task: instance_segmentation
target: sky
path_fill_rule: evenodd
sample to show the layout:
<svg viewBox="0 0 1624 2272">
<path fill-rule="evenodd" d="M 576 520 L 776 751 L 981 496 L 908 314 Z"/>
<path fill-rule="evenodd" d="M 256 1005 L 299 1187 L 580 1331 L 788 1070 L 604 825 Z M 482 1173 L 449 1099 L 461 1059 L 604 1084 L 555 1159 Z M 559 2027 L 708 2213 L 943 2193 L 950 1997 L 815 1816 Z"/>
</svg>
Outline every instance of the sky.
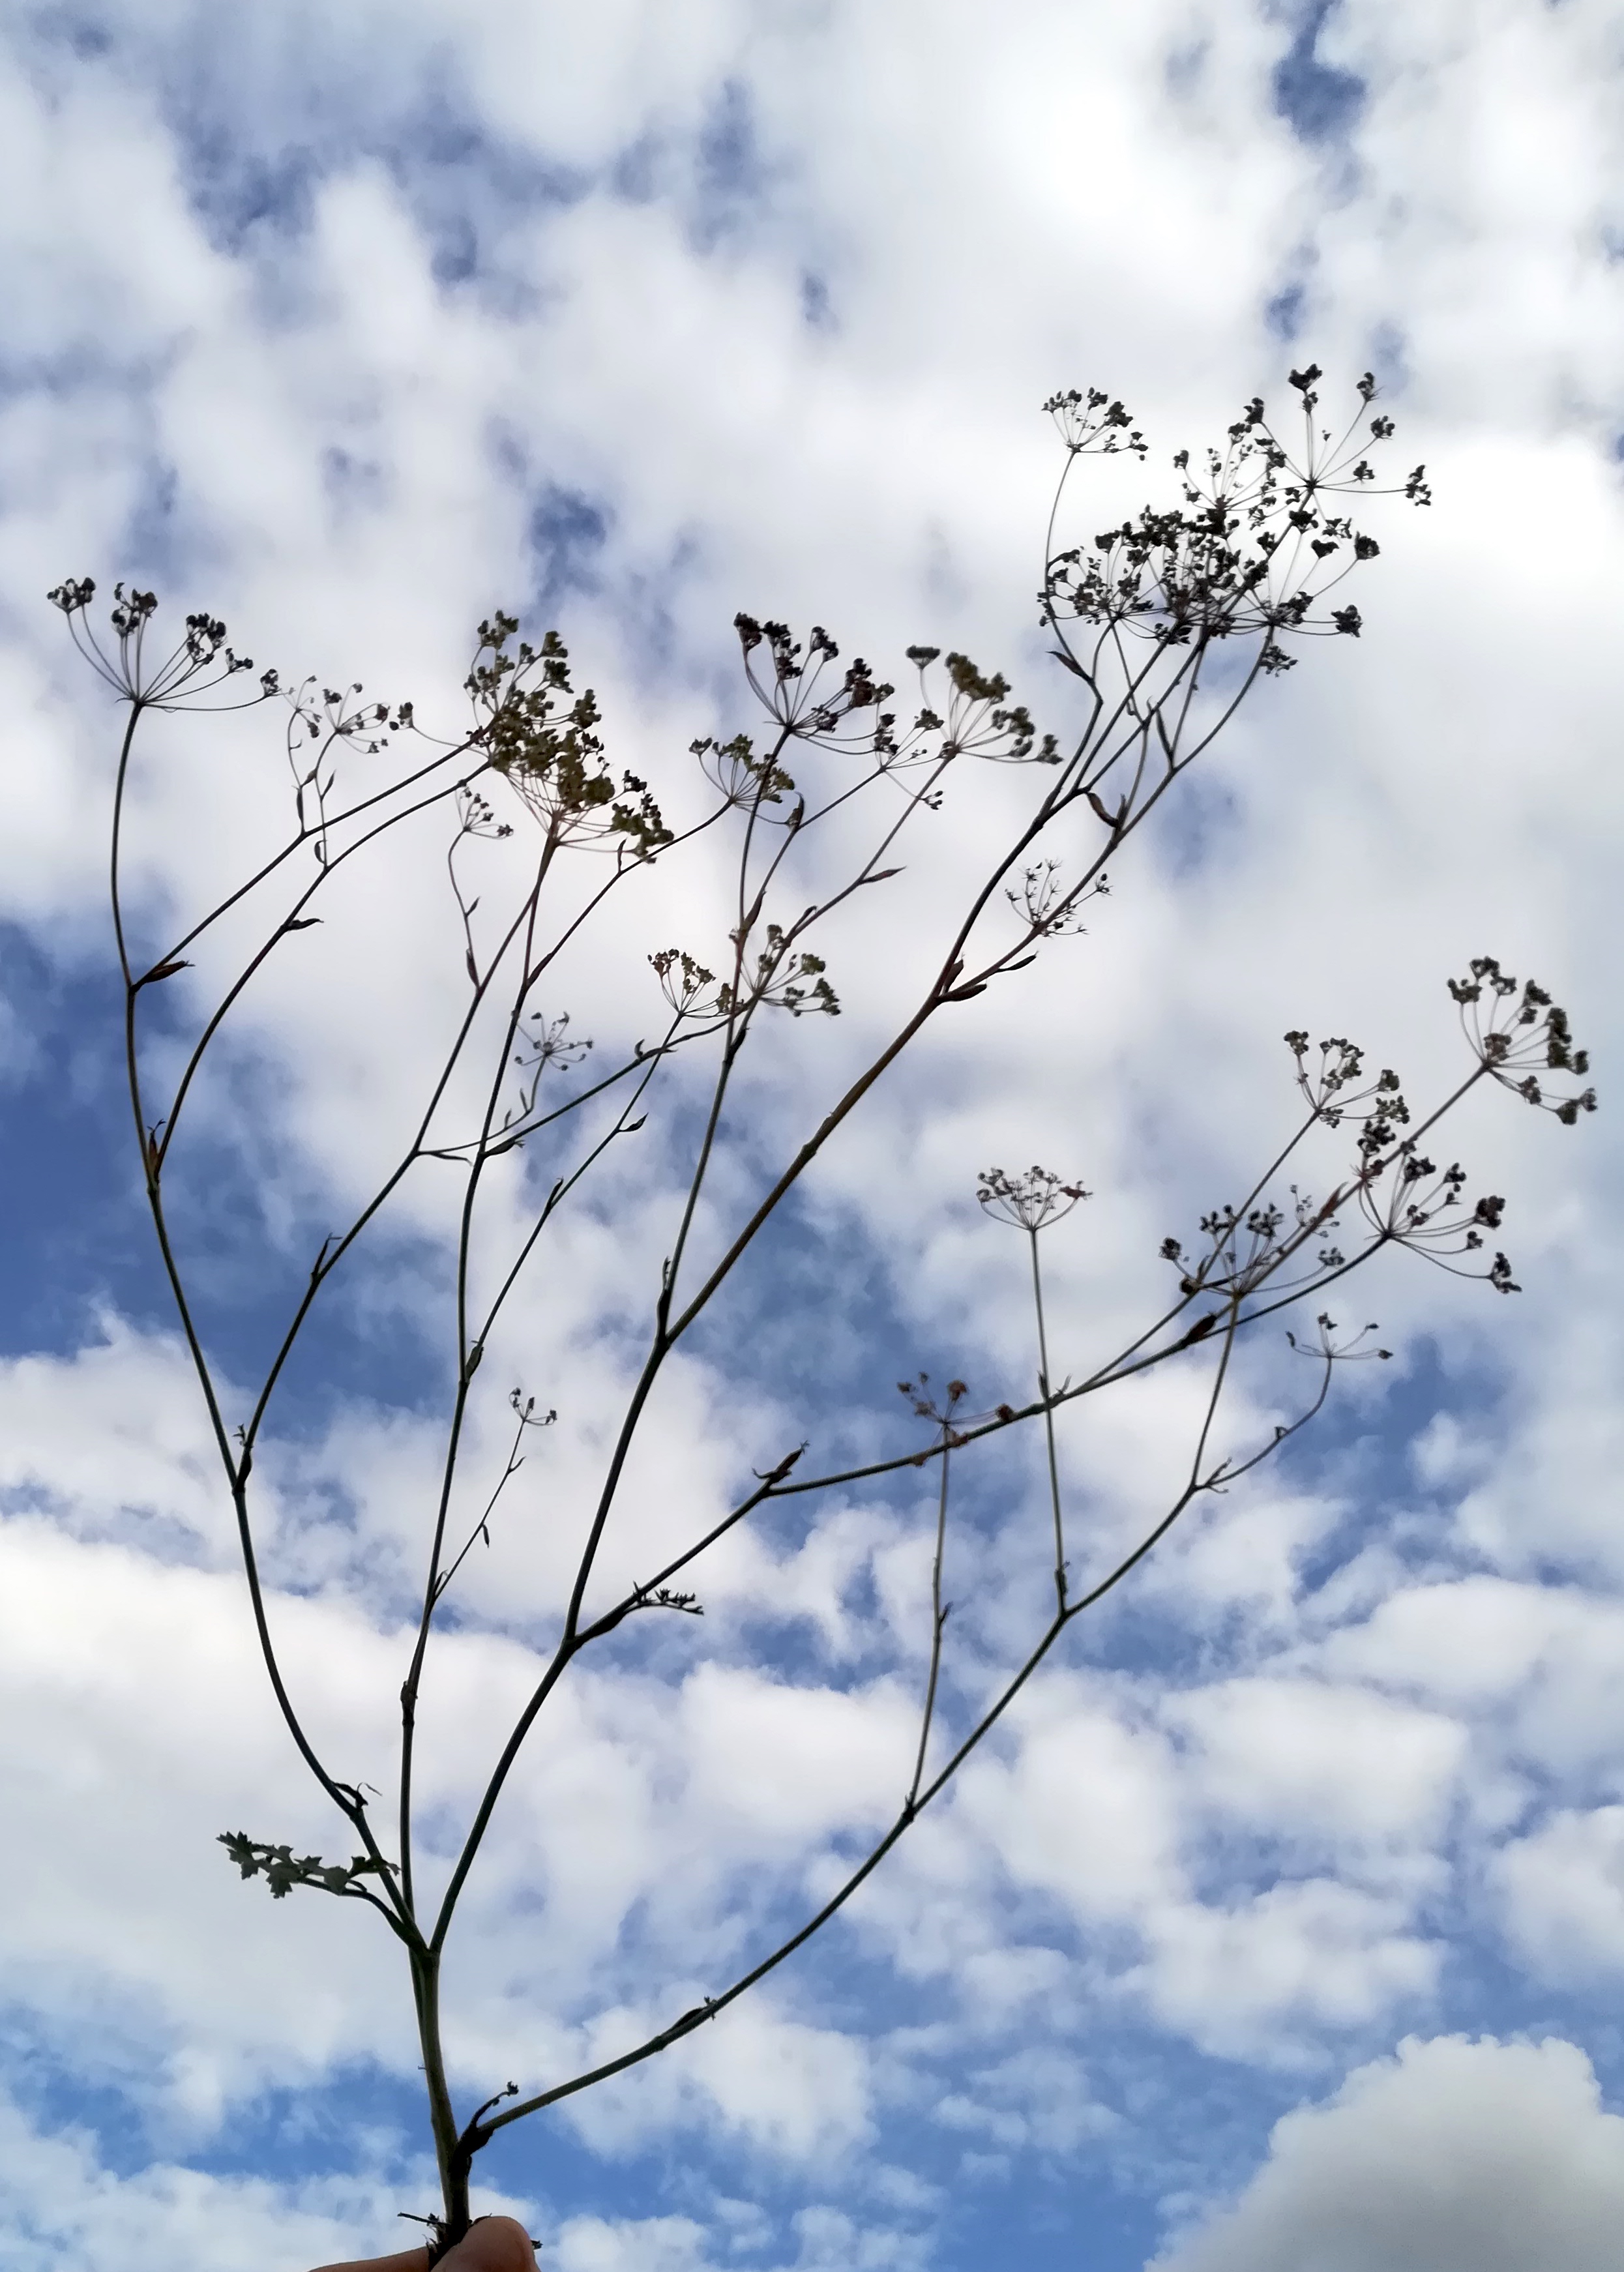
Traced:
<svg viewBox="0 0 1624 2272">
<path fill-rule="evenodd" d="M 1624 26 L 1599 0 L 439 0 L 16 7 L 0 29 L 0 2263 L 286 2272 L 375 2248 L 435 2203 L 409 1998 L 395 1943 L 361 1904 L 242 1884 L 221 1832 L 348 1854 L 348 1827 L 311 1782 L 279 1722 L 254 1643 L 227 1493 L 144 1212 L 123 1085 L 106 846 L 120 721 L 46 591 L 68 576 L 160 594 L 159 626 L 204 609 L 286 682 L 410 701 L 428 731 L 455 736 L 476 625 L 505 608 L 595 689 L 616 774 L 650 781 L 670 813 L 698 810 L 691 743 L 760 730 L 731 626 L 738 610 L 811 626 L 906 683 L 911 644 L 1005 671 L 1042 731 L 1075 731 L 1034 600 L 1063 455 L 1042 405 L 1057 389 L 1098 387 L 1128 405 L 1149 455 L 1076 468 L 1062 519 L 1076 544 L 1150 498 L 1260 393 L 1284 417 L 1291 371 L 1321 365 L 1325 403 L 1369 372 L 1434 501 L 1364 500 L 1359 636 L 1306 642 L 1114 860 L 1084 933 L 937 1028 L 872 1093 L 728 1299 L 672 1365 L 634 1464 L 609 1566 L 628 1581 L 805 1438 L 827 1467 L 923 1441 L 895 1383 L 963 1378 L 977 1410 L 1034 1394 L 1037 1357 L 1017 1234 L 977 1207 L 977 1177 L 1041 1161 L 1091 1193 L 1044 1244 L 1053 1372 L 1132 1341 L 1167 1296 L 1161 1240 L 1239 1194 L 1292 1123 L 1291 1063 L 1279 1035 L 1356 1036 L 1409 1095 L 1445 1095 L 1469 1067 L 1446 982 L 1482 954 L 1541 981 L 1592 1051 L 1602 1114 L 1575 1127 L 1475 1092 L 1444 1142 L 1501 1195 L 1518 1293 L 1385 1256 L 1337 1314 L 1378 1322 L 1388 1362 L 1339 1367 L 1326 1411 L 1271 1462 L 1204 1499 L 1096 1615 L 1080 1621 L 955 1784 L 816 1943 L 676 2050 L 503 2134 L 476 2168 L 476 2203 L 528 2218 L 557 2272 L 1603 2272 L 1624 2206 L 1624 1532 L 1615 1264 L 1624 1226 L 1609 1117 L 1619 1039 L 1616 618 L 1624 588 Z M 471 1880 L 451 1963 L 447 2049 L 464 2111 L 512 2080 L 542 2090 L 718 1991 L 825 1898 L 892 1815 L 910 1772 L 928 1668 L 934 1474 L 775 1504 L 703 1567 L 703 1618 L 642 1617 L 573 1669 L 537 1725 Z M 288 941 L 226 1028 L 176 1148 L 170 1200 L 213 1357 L 235 1416 L 313 1255 L 400 1132 L 467 995 L 443 839 L 409 832 L 333 895 L 329 923 Z M 638 1362 L 700 1124 L 687 1072 L 568 1207 L 512 1317 L 470 1421 L 468 1506 L 476 1515 L 506 1456 L 510 1388 L 558 1419 L 528 1445 L 442 1618 L 423 1700 L 424 1869 L 440 1883 L 503 1732 L 555 1636 L 583 1519 Z M 273 1410 L 257 1466 L 270 1610 L 290 1681 L 344 1780 L 388 1786 L 450 1379 L 451 1179 L 415 1178 L 342 1280 Z M 917 987 L 1022 770 L 972 766 L 917 855 L 830 934 L 842 1014 L 764 1024 L 696 1251 L 713 1253 Z M 283 708 L 150 721 L 138 754 L 126 844 L 131 927 L 155 954 L 288 824 Z M 1047 1483 L 1029 1433 L 957 1458 L 939 1730 L 965 1724 L 1042 1619 Z M 649 953 L 726 951 L 726 874 L 707 847 L 643 872 L 541 1002 L 597 1064 L 655 1029 Z M 1077 1566 L 1093 1573 L 1143 1533 L 1198 1431 L 1194 1364 L 1074 1408 L 1058 1432 Z M 1272 1326 L 1239 1368 L 1219 1433 L 1236 1456 L 1289 1419 L 1309 1377 Z M 206 1014 L 225 960 L 201 953 L 147 999 L 154 1080 Z M 513 1169 L 480 1233 L 482 1268 L 519 1235 L 544 1163 Z M 484 922 L 535 826 L 465 847 Z"/>
</svg>

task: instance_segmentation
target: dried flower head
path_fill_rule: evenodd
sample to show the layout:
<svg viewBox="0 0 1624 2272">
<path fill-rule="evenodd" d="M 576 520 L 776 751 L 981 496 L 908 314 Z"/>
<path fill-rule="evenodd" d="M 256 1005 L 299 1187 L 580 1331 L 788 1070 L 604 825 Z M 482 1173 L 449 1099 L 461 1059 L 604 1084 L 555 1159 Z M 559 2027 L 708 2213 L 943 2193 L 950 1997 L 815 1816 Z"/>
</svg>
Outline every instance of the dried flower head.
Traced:
<svg viewBox="0 0 1624 2272">
<path fill-rule="evenodd" d="M 1558 1072 L 1582 1077 L 1589 1071 L 1589 1052 L 1574 1045 L 1568 1015 L 1535 981 L 1522 986 L 1492 957 L 1474 958 L 1465 979 L 1449 982 L 1449 992 L 1459 1007 L 1463 1031 L 1479 1062 L 1494 1080 L 1568 1126 L 1598 1107 L 1595 1088 L 1566 1087 L 1553 1092 L 1538 1074 Z"/>
<path fill-rule="evenodd" d="M 1054 1172 L 1036 1164 L 1022 1174 L 1012 1176 L 996 1167 L 984 1172 L 978 1180 L 977 1196 L 986 1213 L 1034 1234 L 1069 1214 L 1079 1202 L 1091 1195 L 1079 1184 L 1065 1182 Z"/>
<path fill-rule="evenodd" d="M 599 841 L 637 858 L 650 857 L 672 840 L 646 783 L 628 772 L 617 787 L 603 759 L 597 702 L 591 690 L 574 693 L 566 650 L 555 631 L 544 633 L 540 649 L 523 640 L 513 646 L 518 619 L 500 612 L 481 624 L 476 658 L 465 683 L 476 720 L 470 740 L 510 784 L 556 842 L 578 844 Z"/>
<path fill-rule="evenodd" d="M 1302 399 L 1305 441 L 1295 452 L 1276 437 L 1260 397 L 1247 403 L 1220 451 L 1209 449 L 1194 468 L 1188 450 L 1172 460 L 1183 491 L 1179 504 L 1151 507 L 1050 560 L 1042 596 L 1044 619 L 1058 629 L 1066 620 L 1142 635 L 1167 646 L 1260 634 L 1261 669 L 1272 674 L 1291 666 L 1283 639 L 1314 632 L 1358 637 L 1363 624 L 1354 605 L 1315 612 L 1354 566 L 1377 557 L 1378 544 L 1333 504 L 1337 497 L 1375 490 L 1369 452 L 1394 432 L 1389 418 L 1364 418 L 1376 391 L 1369 373 L 1358 384 L 1359 409 L 1339 436 L 1314 426 L 1316 365 L 1291 376 Z M 1051 400 L 1074 453 L 1126 424 L 1126 414 L 1094 393 Z M 1418 467 L 1402 487 L 1404 496 L 1422 505 L 1431 499 Z M 1136 431 L 1128 445 L 1143 452 Z"/>
</svg>

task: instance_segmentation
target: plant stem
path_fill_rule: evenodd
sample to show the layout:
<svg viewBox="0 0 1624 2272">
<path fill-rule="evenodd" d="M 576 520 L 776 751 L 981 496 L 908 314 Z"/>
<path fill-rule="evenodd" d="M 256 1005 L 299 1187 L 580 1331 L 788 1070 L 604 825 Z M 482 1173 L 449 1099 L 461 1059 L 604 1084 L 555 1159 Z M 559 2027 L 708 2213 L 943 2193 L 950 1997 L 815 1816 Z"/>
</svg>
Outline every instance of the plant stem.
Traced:
<svg viewBox="0 0 1624 2272">
<path fill-rule="evenodd" d="M 446 2080 L 439 2022 L 440 1956 L 436 1949 L 413 1948 L 409 1954 L 421 2050 L 447 2231 L 453 2242 L 462 2237 L 469 2223 L 468 2181 L 470 2156 L 460 2151 L 458 2128 Z"/>
<path fill-rule="evenodd" d="M 1066 1582 L 1061 1498 L 1059 1473 L 1053 1407 L 1051 1393 L 1037 1228 L 1029 1229 L 1034 1294 L 1040 1358 L 1039 1386 L 1043 1401 L 1054 1535 L 1054 1575 L 1058 1612 L 1063 1617 L 1066 1609 Z"/>
</svg>

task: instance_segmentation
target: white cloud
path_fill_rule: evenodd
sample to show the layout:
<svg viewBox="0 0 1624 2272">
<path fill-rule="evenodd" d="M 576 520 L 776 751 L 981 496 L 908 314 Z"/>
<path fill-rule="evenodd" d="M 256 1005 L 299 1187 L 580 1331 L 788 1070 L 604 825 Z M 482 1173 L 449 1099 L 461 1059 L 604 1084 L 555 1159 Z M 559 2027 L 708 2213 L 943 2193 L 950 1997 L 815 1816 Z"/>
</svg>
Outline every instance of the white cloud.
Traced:
<svg viewBox="0 0 1624 2272">
<path fill-rule="evenodd" d="M 101 1339 L 84 1344 L 70 1356 L 31 1356 L 0 1363 L 0 1488 L 16 1503 L 42 1499 L 79 1535 L 138 1536 L 146 1552 L 161 1551 L 160 1543 L 215 1564 L 236 1558 L 228 1504 L 220 1488 L 218 1457 L 190 1358 L 178 1337 L 142 1337 L 110 1313 L 101 1320 Z"/>
<path fill-rule="evenodd" d="M 0 2104 L 0 2218 L 4 2218 L 8 2260 L 21 2272 L 47 2272 L 65 2260 L 126 2263 L 133 2272 L 254 2272 L 267 2261 L 330 2263 L 359 2248 L 389 2246 L 402 2229 L 396 2221 L 393 2194 L 402 2181 L 408 2198 L 423 2194 L 431 2174 L 417 2164 L 408 2171 L 363 2170 L 341 2179 L 311 2179 L 287 2186 L 256 2179 L 208 2175 L 174 2162 L 156 2161 L 129 2174 L 105 2166 L 88 2132 L 74 2128 L 49 2134 L 9 2099 Z M 493 2198 L 491 2208 L 520 2206 Z"/>
<path fill-rule="evenodd" d="M 1583 1984 L 1615 1975 L 1624 1965 L 1624 1807 L 1610 1805 L 1583 1812 L 1561 1809 L 1527 1838 L 1508 1842 L 1494 1858 L 1492 1875 L 1503 1907 L 1505 1929 L 1515 1951 L 1538 1977 L 1565 1984 Z"/>
<path fill-rule="evenodd" d="M 559 2231 L 557 2246 L 565 2272 L 710 2272 L 713 2266 L 738 2261 L 737 2249 L 754 2250 L 767 2246 L 757 2232 L 757 2218 L 734 2220 L 732 2231 L 722 2216 L 714 2232 L 685 2216 L 616 2220 L 585 2216 L 568 2220 Z M 802 2210 L 792 2219 L 791 2255 L 783 2255 L 782 2242 L 769 2248 L 775 2272 L 913 2272 L 928 2260 L 917 2236 L 882 2227 L 866 2227 L 836 2208 L 820 2205 Z M 722 2203 L 722 2208 L 743 2209 L 745 2204 Z"/>
<path fill-rule="evenodd" d="M 396 1971 L 382 1937 L 357 1930 L 359 1916 L 290 1901 L 273 1905 L 238 1884 L 213 1840 L 228 1829 L 319 1848 L 332 1842 L 332 1820 L 293 1760 L 258 1665 L 240 1580 L 160 1565 L 123 1545 L 77 1543 L 41 1521 L 18 1516 L 0 1526 L 5 1578 L 1 1660 L 10 1724 L 51 1730 L 49 1748 L 12 1747 L 4 1761 L 5 1812 L 15 1847 L 30 1863 L 12 1876 L 0 1924 L 9 1976 L 63 2052 L 86 2071 L 157 2094 L 153 2113 L 208 2134 L 228 2104 L 279 2074 L 311 2081 L 333 2061 L 408 2052 L 390 2010 Z M 359 1620 L 280 1604 L 291 1662 L 325 1668 L 313 1718 L 352 1760 L 373 1738 L 370 1670 L 390 1652 Z M 289 1984 L 266 2011 L 259 1982 L 288 1967 Z M 101 2014 L 92 2037 L 83 2033 L 91 2010 Z"/>
<path fill-rule="evenodd" d="M 990 2146 L 1008 2149 L 1031 2145 L 1048 2154 L 1066 2155 L 1112 2129 L 1118 2118 L 1093 2095 L 1085 2072 L 1076 2059 L 1051 2046 L 1033 2046 L 967 2077 L 965 2089 L 945 2095 L 935 2109 L 936 2119 L 946 2127 L 985 2139 Z"/>
<path fill-rule="evenodd" d="M 1308 1839 L 1323 1837 L 1356 1850 L 1436 1835 L 1463 1762 L 1466 1731 L 1450 1719 L 1403 1708 L 1360 1689 L 1261 1678 L 1231 1682 L 1176 1698 L 1168 1716 L 1186 1732 L 1197 1752 L 1194 1778 L 1208 1803 L 1265 1832 Z"/>
<path fill-rule="evenodd" d="M 1279 1884 L 1224 1907 L 1186 1903 L 1169 1906 L 1149 1921 L 1149 1957 L 1141 1983 L 1157 2014 L 1210 2052 L 1227 2056 L 1298 2059 L 1312 2033 L 1369 2028 L 1431 1996 L 1442 1952 L 1411 1929 L 1408 1904 L 1374 1896 L 1328 1877 Z"/>
<path fill-rule="evenodd" d="M 1560 2264 L 1573 2272 L 1601 2272 L 1615 2260 L 1618 2221 L 1624 2206 L 1624 2119 L 1603 2110 L 1590 2065 L 1577 2046 L 1556 2038 L 1536 2044 L 1446 2037 L 1403 2042 L 1395 2058 L 1358 2068 L 1328 2104 L 1288 2115 L 1275 2128 L 1269 2158 L 1233 2208 L 1157 2261 L 1168 2272 L 1523 2272 L 1534 2264 Z"/>
<path fill-rule="evenodd" d="M 1010 1767 L 978 1759 L 962 1775 L 956 1810 L 1014 1879 L 1057 1895 L 1084 1919 L 1122 1923 L 1136 1918 L 1179 1887 L 1176 1797 L 1167 1747 L 1153 1730 L 1134 1729 L 1071 1685 L 1055 1679 L 1022 1730 L 1023 1740 Z"/>
<path fill-rule="evenodd" d="M 640 2272 L 643 2266 L 654 2267 L 654 2272 L 701 2272 L 708 2259 L 705 2230 L 686 2217 L 666 2217 L 612 2223 L 596 2216 L 571 2218 L 560 2231 L 558 2242 L 560 2261 L 568 2272 Z"/>
</svg>

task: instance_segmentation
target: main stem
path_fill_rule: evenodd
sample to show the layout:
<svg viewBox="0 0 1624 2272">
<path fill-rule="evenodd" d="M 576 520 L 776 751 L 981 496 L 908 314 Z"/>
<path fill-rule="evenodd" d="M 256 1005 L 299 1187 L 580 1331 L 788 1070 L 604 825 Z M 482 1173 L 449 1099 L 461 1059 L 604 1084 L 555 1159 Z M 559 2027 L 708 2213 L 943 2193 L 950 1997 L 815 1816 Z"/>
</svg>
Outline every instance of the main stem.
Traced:
<svg viewBox="0 0 1624 2272">
<path fill-rule="evenodd" d="M 459 2151 L 459 2132 L 446 2078 L 440 2030 L 440 1955 L 438 1950 L 425 1947 L 409 1949 L 413 1992 L 447 2233 L 453 2243 L 463 2236 L 470 2223 L 468 2190 L 471 2155 Z"/>
</svg>

